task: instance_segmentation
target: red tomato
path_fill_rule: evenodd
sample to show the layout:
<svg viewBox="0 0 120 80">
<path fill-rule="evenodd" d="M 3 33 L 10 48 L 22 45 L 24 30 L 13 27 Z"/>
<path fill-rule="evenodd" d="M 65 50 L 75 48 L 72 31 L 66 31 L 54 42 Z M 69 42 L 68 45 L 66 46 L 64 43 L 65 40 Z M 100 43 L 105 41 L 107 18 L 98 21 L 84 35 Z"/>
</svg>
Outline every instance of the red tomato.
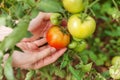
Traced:
<svg viewBox="0 0 120 80">
<path fill-rule="evenodd" d="M 64 27 L 54 26 L 52 26 L 48 31 L 46 35 L 46 38 L 49 45 L 56 48 L 57 49 L 63 48 L 67 46 L 69 44 L 70 40 L 70 36 L 67 32 Z"/>
</svg>

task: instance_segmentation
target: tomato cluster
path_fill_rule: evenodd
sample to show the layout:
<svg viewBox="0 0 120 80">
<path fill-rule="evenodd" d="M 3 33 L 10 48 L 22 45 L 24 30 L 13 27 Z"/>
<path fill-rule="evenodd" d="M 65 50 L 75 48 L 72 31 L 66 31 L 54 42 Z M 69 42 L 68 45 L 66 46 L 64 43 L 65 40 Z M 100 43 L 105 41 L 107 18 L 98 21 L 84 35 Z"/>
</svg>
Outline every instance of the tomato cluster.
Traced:
<svg viewBox="0 0 120 80">
<path fill-rule="evenodd" d="M 58 49 L 66 47 L 75 51 L 80 52 L 85 49 L 87 45 L 85 41 L 85 39 L 92 35 L 94 32 L 96 27 L 96 23 L 94 19 L 90 16 L 84 13 L 83 13 L 85 8 L 84 1 L 82 0 L 62 0 L 62 4 L 64 8 L 67 13 L 65 14 L 57 13 L 53 13 L 50 18 L 51 22 L 54 25 L 48 30 L 47 34 L 47 38 L 46 36 L 49 45 Z M 62 27 L 61 24 L 63 19 L 66 19 L 67 26 Z M 63 15 L 67 15 L 68 13 L 71 15 L 66 18 L 67 17 Z M 64 27 L 64 31 L 63 29 Z"/>
</svg>

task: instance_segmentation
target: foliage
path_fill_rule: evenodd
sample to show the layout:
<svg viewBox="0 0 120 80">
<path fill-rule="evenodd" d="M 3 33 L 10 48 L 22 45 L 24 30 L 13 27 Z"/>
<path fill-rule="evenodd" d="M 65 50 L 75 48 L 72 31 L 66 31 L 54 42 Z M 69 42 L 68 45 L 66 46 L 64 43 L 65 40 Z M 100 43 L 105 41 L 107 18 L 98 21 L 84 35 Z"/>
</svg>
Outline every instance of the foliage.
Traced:
<svg viewBox="0 0 120 80">
<path fill-rule="evenodd" d="M 111 65 L 111 58 L 115 56 L 119 56 L 120 54 L 120 5 L 120 1 L 118 0 L 83 0 L 85 1 L 87 6 L 85 12 L 86 13 L 92 16 L 96 20 L 96 24 L 97 24 L 96 30 L 93 35 L 86 39 L 85 40 L 87 43 L 87 48 L 80 52 L 75 52 L 71 49 L 67 50 L 63 56 L 59 58 L 56 62 L 52 64 L 37 70 L 33 70 L 27 71 L 19 69 L 16 71 L 12 68 L 11 63 L 11 57 L 7 60 L 5 69 L 4 70 L 0 64 L 0 80 L 4 79 L 13 80 L 16 78 L 18 80 L 24 80 L 22 79 L 28 80 L 32 79 L 37 80 L 37 79 L 46 80 L 51 80 L 55 79 L 55 80 L 59 79 L 70 80 L 107 80 L 111 79 L 111 77 L 109 73 L 109 69 Z M 11 55 L 14 49 L 15 51 L 16 49 L 15 44 L 20 41 L 23 37 L 25 37 L 30 34 L 27 30 L 28 25 L 30 20 L 36 16 L 40 11 L 49 12 L 56 12 L 62 14 L 66 19 L 72 14 L 65 11 L 65 10 L 62 5 L 61 0 L 1 0 L 0 3 L 0 25 L 5 25 L 14 29 L 12 33 L 0 43 L 0 63 L 1 65 L 4 54 L 8 51 L 5 51 L 7 48 Z M 21 34 L 17 33 L 22 30 Z M 12 72 L 16 72 L 15 76 Z M 18 23 L 15 22 L 18 21 Z"/>
</svg>

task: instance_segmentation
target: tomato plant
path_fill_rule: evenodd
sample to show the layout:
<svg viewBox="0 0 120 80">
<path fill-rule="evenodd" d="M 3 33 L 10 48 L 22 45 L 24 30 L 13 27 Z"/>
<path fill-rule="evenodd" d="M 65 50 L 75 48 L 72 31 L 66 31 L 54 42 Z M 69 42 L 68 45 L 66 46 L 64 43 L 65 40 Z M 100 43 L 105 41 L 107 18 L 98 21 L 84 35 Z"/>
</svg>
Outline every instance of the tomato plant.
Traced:
<svg viewBox="0 0 120 80">
<path fill-rule="evenodd" d="M 107 80 L 120 79 L 120 24 L 120 0 L 1 0 L 0 3 L 0 26 L 4 26 L 8 27 L 13 28 L 13 33 L 12 33 L 2 41 L 0 41 L 0 64 L 4 64 L 3 63 L 3 59 L 6 53 L 10 53 L 9 57 L 6 62 L 4 68 L 0 65 L 0 80 L 54 80 Z M 22 38 L 29 37 L 27 36 L 31 34 L 27 31 L 28 24 L 29 26 L 29 21 L 34 18 L 39 14 L 39 12 L 51 13 L 50 19 L 49 20 L 52 24 L 53 25 L 49 30 L 50 35 L 49 36 L 47 41 L 50 43 L 47 43 L 54 46 L 52 47 L 57 47 L 57 49 L 61 49 L 63 47 L 68 47 L 65 53 L 55 62 L 50 65 L 44 67 L 39 70 L 26 70 L 18 68 L 13 69 L 15 68 L 11 65 L 12 63 L 12 56 L 13 52 L 17 50 L 20 51 L 22 50 L 15 46 Z M 66 25 L 67 29 L 64 30 L 65 27 L 61 27 Z M 18 21 L 18 23 L 15 22 Z M 36 25 L 38 21 L 37 20 Z M 2 35 L 1 32 L 0 35 Z"/>
<path fill-rule="evenodd" d="M 69 12 L 72 13 L 76 13 L 80 12 L 84 9 L 84 5 L 83 0 L 62 0 L 64 8 Z"/>
<path fill-rule="evenodd" d="M 48 31 L 46 35 L 46 39 L 47 39 L 49 45 L 58 49 L 62 48 L 67 47 L 68 43 L 69 45 L 70 40 L 70 36 L 67 32 L 63 27 L 56 26 L 52 26 Z"/>
<path fill-rule="evenodd" d="M 87 16 L 83 19 L 82 20 L 82 15 L 78 14 L 74 14 L 76 15 L 72 15 L 68 20 L 68 29 L 72 36 L 79 39 L 84 39 L 90 36 L 94 33 L 96 26 L 96 22 L 95 21 L 92 17 L 88 16 Z"/>
</svg>

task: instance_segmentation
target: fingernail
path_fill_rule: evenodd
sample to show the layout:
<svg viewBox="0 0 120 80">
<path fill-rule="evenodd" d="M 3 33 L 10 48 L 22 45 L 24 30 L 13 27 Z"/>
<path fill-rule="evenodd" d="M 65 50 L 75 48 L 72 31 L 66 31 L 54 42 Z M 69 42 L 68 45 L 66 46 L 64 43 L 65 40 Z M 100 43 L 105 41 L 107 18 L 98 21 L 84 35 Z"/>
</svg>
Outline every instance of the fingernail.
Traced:
<svg viewBox="0 0 120 80">
<path fill-rule="evenodd" d="M 55 52 L 57 50 L 53 47 L 51 47 L 51 52 Z"/>
</svg>

